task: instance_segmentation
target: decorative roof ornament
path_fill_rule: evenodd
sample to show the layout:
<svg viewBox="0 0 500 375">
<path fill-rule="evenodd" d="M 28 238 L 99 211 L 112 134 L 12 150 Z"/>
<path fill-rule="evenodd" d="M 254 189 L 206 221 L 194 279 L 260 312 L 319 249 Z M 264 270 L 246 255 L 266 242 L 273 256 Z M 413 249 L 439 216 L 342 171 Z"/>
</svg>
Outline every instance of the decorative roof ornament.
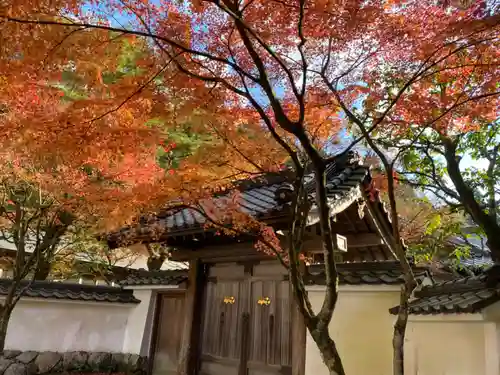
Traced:
<svg viewBox="0 0 500 375">
<path fill-rule="evenodd" d="M 340 154 L 335 157 L 335 161 L 339 168 L 343 168 L 348 165 L 351 166 L 356 166 L 362 163 L 362 159 L 361 155 L 356 150 L 351 150 Z"/>
<path fill-rule="evenodd" d="M 293 199 L 294 195 L 295 194 L 293 185 L 290 183 L 284 183 L 276 190 L 275 195 L 275 197 L 276 201 L 280 204 L 288 203 L 289 202 Z"/>
<path fill-rule="evenodd" d="M 366 202 L 363 200 L 361 199 L 357 201 L 358 212 L 358 216 L 361 220 L 362 219 L 364 218 L 365 212 Z"/>
</svg>

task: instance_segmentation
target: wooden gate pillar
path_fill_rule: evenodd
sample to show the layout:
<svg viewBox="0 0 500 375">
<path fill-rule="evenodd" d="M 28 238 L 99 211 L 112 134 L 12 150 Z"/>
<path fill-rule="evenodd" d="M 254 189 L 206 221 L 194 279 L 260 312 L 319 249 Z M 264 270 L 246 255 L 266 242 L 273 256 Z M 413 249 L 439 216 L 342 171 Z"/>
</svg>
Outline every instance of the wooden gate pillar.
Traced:
<svg viewBox="0 0 500 375">
<path fill-rule="evenodd" d="M 204 268 L 199 259 L 189 261 L 189 267 L 187 287 L 185 303 L 185 313 L 184 326 L 180 351 L 179 356 L 178 370 L 177 371 L 179 375 L 195 375 L 197 371 L 200 332 L 201 326 L 201 316 L 204 278 Z"/>
</svg>

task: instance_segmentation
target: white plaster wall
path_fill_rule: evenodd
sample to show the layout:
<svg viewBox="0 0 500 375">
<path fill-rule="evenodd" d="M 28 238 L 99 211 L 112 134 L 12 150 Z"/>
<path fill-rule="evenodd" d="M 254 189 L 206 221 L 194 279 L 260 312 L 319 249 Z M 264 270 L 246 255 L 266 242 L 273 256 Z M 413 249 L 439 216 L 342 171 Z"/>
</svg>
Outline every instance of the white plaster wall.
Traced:
<svg viewBox="0 0 500 375">
<path fill-rule="evenodd" d="M 131 309 L 124 335 L 123 351 L 126 353 L 141 354 L 141 347 L 146 327 L 146 323 L 148 319 L 148 315 L 151 302 L 152 294 L 153 293 L 151 289 L 135 289 L 133 293 L 135 297 L 141 301 L 141 303 L 136 305 Z"/>
<path fill-rule="evenodd" d="M 500 324 L 498 319 L 500 315 L 500 303 L 497 316 L 491 311 L 486 314 L 470 314 L 411 316 L 407 328 L 405 342 L 405 375 L 500 375 Z M 392 336 L 395 317 L 389 314 L 388 309 L 398 304 L 399 296 L 399 289 L 388 286 L 367 286 L 345 287 L 341 286 L 337 306 L 330 327 L 331 336 L 336 342 L 346 373 L 350 375 L 392 375 Z M 306 375 L 329 375 L 322 361 L 316 344 L 308 334 L 306 349 Z M 318 312 L 324 297 L 324 288 L 312 287 L 308 291 L 313 308 Z"/>
<path fill-rule="evenodd" d="M 14 309 L 8 328 L 6 342 L 6 349 L 42 351 L 93 351 L 122 352 L 125 330 L 132 305 L 128 304 L 122 304 L 87 302 L 80 302 L 34 299 L 25 298 L 20 300 Z"/>
<path fill-rule="evenodd" d="M 347 375 L 392 375 L 392 338 L 393 326 L 395 318 L 389 314 L 388 309 L 398 304 L 399 296 L 399 289 L 392 286 L 365 286 L 345 287 L 341 286 L 336 309 L 330 327 L 331 336 L 336 342 Z M 323 363 L 317 345 L 308 334 L 306 348 L 306 368 L 305 375 L 328 375 L 328 371 Z M 319 312 L 324 296 L 324 288 L 312 287 L 307 290 L 314 310 Z M 441 375 L 435 373 L 431 375 Z"/>
<path fill-rule="evenodd" d="M 405 374 L 413 375 L 498 375 L 498 366 L 487 371 L 488 363 L 492 359 L 487 359 L 487 352 L 494 350 L 493 357 L 499 357 L 496 347 L 485 341 L 487 330 L 496 323 L 468 320 L 464 321 L 458 319 L 467 319 L 467 313 L 455 316 L 446 316 L 440 315 L 429 317 L 425 320 L 410 321 L 407 328 L 407 341 L 405 347 Z"/>
<path fill-rule="evenodd" d="M 6 342 L 6 349 L 28 351 L 91 351 L 120 352 L 138 354 L 146 354 L 147 348 L 143 343 L 151 338 L 152 326 L 152 320 L 154 312 L 154 291 L 148 287 L 141 287 L 133 290 L 134 296 L 142 302 L 135 304 L 123 304 L 76 301 L 65 301 L 49 299 L 37 299 L 25 298 L 21 299 L 14 309 L 8 328 Z"/>
</svg>

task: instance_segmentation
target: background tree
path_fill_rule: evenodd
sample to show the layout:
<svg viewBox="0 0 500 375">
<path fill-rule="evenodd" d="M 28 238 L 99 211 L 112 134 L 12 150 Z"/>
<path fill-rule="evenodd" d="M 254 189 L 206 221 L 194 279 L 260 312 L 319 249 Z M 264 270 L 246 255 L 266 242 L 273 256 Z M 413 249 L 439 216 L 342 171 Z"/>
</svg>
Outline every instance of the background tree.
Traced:
<svg viewBox="0 0 500 375">
<path fill-rule="evenodd" d="M 466 225 L 466 216 L 439 201 L 432 200 L 421 191 L 414 187 L 401 182 L 398 175 L 394 188 L 395 198 L 397 204 L 401 236 L 405 244 L 417 263 L 442 262 L 446 263 L 456 260 L 458 264 L 461 259 L 468 258 L 470 254 L 468 247 L 455 244 L 453 240 L 458 237 L 467 241 L 467 235 L 464 230 Z M 364 162 L 372 166 L 373 182 L 375 186 L 381 193 L 383 201 L 389 204 L 387 195 L 388 183 L 387 177 L 383 172 L 377 157 L 369 153 Z"/>
<path fill-rule="evenodd" d="M 69 269 L 61 271 L 59 276 L 63 278 L 80 277 L 89 277 L 97 281 L 103 281 L 109 285 L 118 279 L 116 273 L 117 267 L 124 268 L 129 268 L 136 262 L 140 255 L 134 250 L 127 248 L 110 249 L 106 243 L 97 240 L 94 233 L 80 230 L 73 233 L 73 241 L 72 245 L 67 247 L 66 256 L 66 261 L 71 260 Z"/>
<path fill-rule="evenodd" d="M 11 176 L 4 176 L 0 187 L 1 239 L 15 245 L 16 253 L 13 265 L 13 272 L 12 281 L 5 299 L 0 306 L 0 350 L 4 349 L 8 323 L 13 309 L 24 292 L 36 278 L 40 278 L 40 272 L 45 272 L 46 262 L 51 262 L 57 248 L 68 229 L 73 225 L 76 218 L 52 197 L 46 195 L 35 185 L 20 179 L 15 179 Z"/>
<path fill-rule="evenodd" d="M 418 138 L 413 149 L 404 152 L 404 163 L 401 171 L 406 181 L 413 186 L 420 187 L 435 195 L 454 210 L 464 212 L 471 217 L 487 238 L 487 244 L 491 251 L 494 261 L 498 263 L 498 231 L 500 227 L 499 212 L 498 208 L 500 187 L 498 183 L 500 175 L 500 169 L 498 165 L 500 161 L 498 142 L 499 128 L 497 121 L 478 125 L 475 129 L 461 131 L 451 135 L 442 135 L 432 132 Z"/>
<path fill-rule="evenodd" d="M 453 244 L 453 238 L 465 236 L 462 226 L 466 223 L 464 215 L 451 211 L 447 206 L 437 206 L 428 199 L 416 197 L 412 199 L 403 199 L 397 198 L 399 209 L 401 232 L 402 236 L 411 253 L 415 258 L 418 263 L 433 262 L 446 262 L 456 258 L 458 260 L 469 257 L 469 253 L 467 248 Z"/>
</svg>

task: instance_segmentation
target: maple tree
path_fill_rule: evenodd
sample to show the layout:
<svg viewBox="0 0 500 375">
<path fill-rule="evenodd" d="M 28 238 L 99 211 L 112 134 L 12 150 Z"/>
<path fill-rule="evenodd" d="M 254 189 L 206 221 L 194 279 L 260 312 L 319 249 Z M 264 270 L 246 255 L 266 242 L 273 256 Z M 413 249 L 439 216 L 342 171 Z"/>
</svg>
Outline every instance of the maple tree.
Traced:
<svg viewBox="0 0 500 375">
<path fill-rule="evenodd" d="M 134 73 L 127 69 L 128 61 L 119 62 L 124 49 L 131 40 L 108 45 L 109 60 L 102 59 L 99 65 L 87 57 L 77 62 L 55 58 L 41 69 L 31 69 L 50 55 L 52 46 L 48 46 L 39 56 L 29 48 L 36 48 L 28 43 L 22 49 L 6 51 L 4 43 L 6 34 L 1 32 L 2 42 L 0 61 L 2 71 L 0 97 L 0 142 L 2 150 L 0 155 L 2 239 L 14 245 L 16 252 L 12 263 L 13 277 L 8 294 L 0 309 L 0 349 L 3 350 L 8 323 L 13 309 L 33 281 L 46 279 L 50 273 L 67 271 L 67 266 L 74 254 L 69 254 L 66 246 L 72 244 L 71 236 L 77 228 L 95 229 L 124 216 L 126 209 L 137 210 L 133 199 L 140 196 L 139 191 L 151 189 L 155 182 L 164 178 L 164 172 L 156 165 L 157 137 L 155 130 L 140 122 L 151 116 L 145 97 L 131 107 L 136 113 L 125 107 L 122 112 L 111 114 L 104 119 L 97 119 L 94 112 L 101 108 L 97 99 L 106 101 L 114 92 L 108 89 L 99 91 L 92 85 L 96 70 L 106 74 L 107 78 L 116 83 L 130 80 Z M 29 56 L 21 63 L 13 53 Z M 124 87 L 117 85 L 115 93 Z M 92 40 L 96 35 L 87 34 Z"/>
<path fill-rule="evenodd" d="M 91 131 L 105 131 L 97 125 L 112 122 L 120 131 L 120 138 L 106 138 L 98 147 L 115 153 L 103 154 L 88 142 L 88 156 L 71 158 L 70 162 L 80 165 L 89 159 L 103 169 L 111 168 L 104 161 L 116 159 L 118 148 L 134 147 L 136 127 L 153 117 L 145 108 L 159 109 L 152 102 L 179 89 L 190 113 L 199 107 L 204 118 L 201 128 L 216 136 L 217 140 L 185 159 L 166 182 L 161 193 L 142 188 L 133 191 L 133 199 L 119 210 L 130 209 L 145 201 L 152 203 L 180 197 L 187 203 L 213 192 L 214 181 L 229 181 L 269 170 L 276 170 L 289 156 L 296 176 L 294 187 L 294 216 L 286 249 L 281 249 L 272 230 L 253 222 L 262 235 L 262 247 L 280 256 L 285 252 L 295 298 L 312 338 L 316 343 L 331 374 L 344 374 L 341 359 L 328 329 L 338 297 L 337 274 L 324 177 L 325 170 L 331 159 L 318 152 L 319 147 L 330 147 L 337 141 L 344 119 L 356 127 L 360 136 L 350 147 L 364 139 L 383 158 L 371 136 L 382 130 L 393 131 L 400 118 L 412 117 L 411 123 L 426 123 L 435 114 L 433 101 L 421 94 L 436 80 L 452 80 L 455 95 L 443 96 L 447 106 L 436 117 L 461 116 L 464 122 L 464 113 L 489 112 L 484 108 L 493 108 L 496 94 L 494 65 L 498 58 L 498 16 L 478 17 L 475 6 L 461 10 L 444 8 L 431 2 L 393 1 L 340 3 L 329 1 L 199 1 L 185 2 L 122 0 L 97 5 L 94 1 L 39 1 L 8 1 L 2 14 L 2 57 L 12 80 L 27 74 L 39 74 L 37 67 L 47 64 L 39 46 L 57 46 L 62 39 L 66 48 L 56 48 L 57 53 L 75 62 L 82 62 L 94 97 L 79 111 L 71 112 L 81 125 L 121 98 L 126 102 L 108 118 L 92 122 Z M 108 38 L 110 32 L 142 40 L 152 64 L 141 65 L 153 80 L 161 73 L 165 90 L 149 90 L 148 80 L 132 79 L 115 92 L 112 84 L 102 85 L 89 59 L 90 52 Z M 324 253 L 327 292 L 320 312 L 312 311 L 299 268 L 300 236 L 310 208 L 301 181 L 306 171 L 314 171 Z M 405 276 L 394 339 L 394 374 L 403 374 L 403 348 L 408 299 L 416 284 L 402 244 L 394 193 L 394 163 L 386 158 L 382 160 L 387 177 L 393 230 L 381 230 L 386 243 L 401 263 Z M 22 124 L 35 132 L 21 132 L 19 148 L 36 142 L 38 155 L 57 132 L 47 130 L 46 116 L 35 116 L 45 120 Z M 163 123 L 174 129 L 186 125 L 162 112 Z M 470 68 L 480 73 L 480 78 L 474 78 L 477 88 L 468 92 Z M 233 211 L 233 221 L 247 224 L 249 219 Z M 14 84 L 6 100 L 20 100 Z M 7 131 L 14 135 L 22 129 L 17 123 Z M 22 102 L 23 114 L 30 111 L 30 104 Z M 81 136 L 88 135 L 87 127 L 79 127 Z M 70 146 L 80 136 L 66 140 Z M 138 95 L 132 95 L 138 87 L 143 88 Z M 20 59 L 18 50 L 25 51 Z M 111 142 L 120 139 L 119 146 Z"/>
<path fill-rule="evenodd" d="M 469 40 L 468 36 L 462 45 L 457 45 L 460 53 L 445 57 L 427 73 L 422 76 L 405 92 L 397 91 L 401 84 L 402 71 L 384 71 L 373 74 L 369 92 L 362 110 L 364 118 L 373 119 L 364 124 L 353 116 L 350 116 L 367 143 L 381 160 L 385 176 L 384 180 L 394 227 L 399 227 L 400 214 L 396 197 L 396 183 L 406 178 L 397 173 L 398 166 L 412 161 L 414 168 L 403 172 L 413 176 L 422 177 L 422 171 L 429 162 L 425 160 L 425 152 L 418 152 L 419 138 L 425 144 L 424 148 L 432 147 L 441 142 L 451 144 L 446 140 L 452 134 L 452 138 L 458 139 L 475 128 L 482 128 L 473 120 L 477 116 L 494 119 L 498 101 L 499 92 L 492 77 L 498 77 L 498 62 L 495 58 L 498 48 L 498 37 L 494 34 L 489 36 L 493 41 L 477 51 L 474 46 L 481 45 L 485 40 Z M 408 272 L 405 278 L 405 287 L 401 296 L 399 313 L 395 328 L 400 342 L 394 346 L 402 346 L 407 318 L 406 310 L 411 293 L 416 284 L 412 274 Z M 381 125 L 371 133 L 370 128 L 381 112 L 387 109 L 388 102 L 390 110 Z M 425 171 L 423 175 L 433 175 L 443 187 L 442 174 L 432 167 Z M 404 237 L 400 229 L 392 231 L 399 244 Z M 432 165 L 436 162 L 427 154 Z M 428 254 L 431 249 L 425 249 L 424 253 Z M 397 103 L 392 99 L 398 97 Z"/>
<path fill-rule="evenodd" d="M 164 262 L 168 259 L 169 255 L 169 249 L 162 244 L 145 244 L 148 253 L 147 266 L 150 271 L 160 270 Z"/>
<path fill-rule="evenodd" d="M 0 188 L 1 234 L 1 239 L 15 246 L 16 250 L 15 257 L 12 262 L 12 268 L 13 272 L 12 281 L 5 299 L 0 306 L 0 350 L 4 349 L 8 323 L 13 309 L 24 292 L 36 278 L 40 278 L 39 271 L 45 271 L 46 263 L 51 262 L 63 237 L 75 221 L 75 217 L 61 206 L 57 205 L 52 197 L 48 196 L 34 185 L 21 179 L 15 178 L 11 176 L 3 176 Z M 26 283 L 27 277 L 30 281 Z"/>
<path fill-rule="evenodd" d="M 1 171 L 4 181 L 2 221 L 4 237 L 15 245 L 16 256 L 13 262 L 14 277 L 0 316 L 0 347 L 3 348 L 8 322 L 13 308 L 33 281 L 46 279 L 50 274 L 65 278 L 74 275 L 75 270 L 100 275 L 107 281 L 111 269 L 120 262 L 129 262 L 138 256 L 130 249 L 112 250 L 88 238 L 95 231 L 124 223 L 148 207 L 155 206 L 155 200 L 169 199 L 180 190 L 194 162 L 182 169 L 180 162 L 194 154 L 203 142 L 206 147 L 209 134 L 200 134 L 197 119 L 209 112 L 200 106 L 197 113 L 186 113 L 182 101 L 186 99 L 173 84 L 167 87 L 161 82 L 162 75 L 156 75 L 154 85 L 140 88 L 146 78 L 150 82 L 150 63 L 145 56 L 142 42 L 129 38 L 119 38 L 113 33 L 89 33 L 73 41 L 79 50 L 84 42 L 97 42 L 105 56 L 97 63 L 87 49 L 80 56 L 68 55 L 48 44 L 43 48 L 24 41 L 11 49 L 2 49 L 0 59 L 3 69 L 0 97 L 2 111 L 0 115 Z M 210 160 L 204 159 L 207 170 L 206 176 L 199 176 L 200 183 L 213 183 L 221 172 L 208 169 L 213 164 L 221 164 L 217 155 Z M 161 267 L 166 254 L 150 251 L 150 267 Z M 224 145 L 212 142 L 207 152 L 217 147 L 218 155 L 224 155 Z M 12 58 L 14 52 L 24 55 L 22 62 Z M 9 30 L 1 30 L 4 43 L 10 35 Z M 76 264 L 90 264 L 90 269 L 84 270 Z M 15 198 L 10 196 L 19 191 L 22 196 Z M 170 189 L 165 189 L 165 181 L 170 182 Z M 220 171 L 229 169 L 224 165 L 220 165 Z M 134 100 L 137 90 L 142 94 Z"/>
<path fill-rule="evenodd" d="M 450 68 L 446 65 L 439 68 L 438 75 L 425 77 L 414 87 L 411 96 L 401 101 L 401 107 L 394 110 L 393 117 L 383 131 L 373 137 L 375 141 L 384 148 L 392 150 L 398 157 L 399 180 L 431 193 L 454 210 L 465 212 L 481 229 L 487 238 L 493 259 L 498 263 L 500 239 L 498 235 L 499 224 L 498 207 L 498 135 L 498 75 L 500 71 L 499 61 L 495 56 L 498 52 L 498 39 L 494 33 L 481 54 L 476 51 L 465 48 L 450 61 L 454 69 L 464 74 L 449 74 Z M 389 92 L 393 80 L 396 76 L 387 75 L 384 79 Z M 424 104 L 410 106 L 410 102 Z"/>
</svg>

